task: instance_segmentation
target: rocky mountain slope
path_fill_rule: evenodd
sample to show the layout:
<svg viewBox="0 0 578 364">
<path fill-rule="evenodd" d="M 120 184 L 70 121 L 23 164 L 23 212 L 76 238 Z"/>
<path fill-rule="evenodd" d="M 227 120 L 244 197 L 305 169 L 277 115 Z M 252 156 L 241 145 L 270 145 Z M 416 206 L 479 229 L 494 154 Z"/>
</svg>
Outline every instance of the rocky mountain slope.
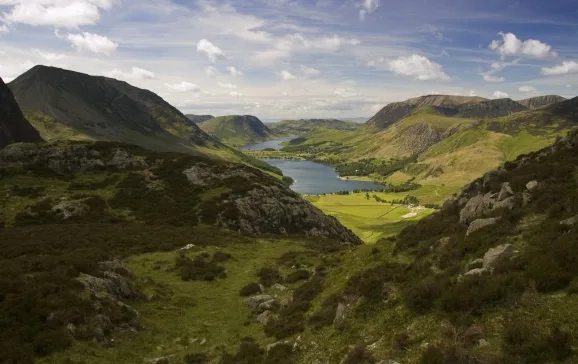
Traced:
<svg viewBox="0 0 578 364">
<path fill-rule="evenodd" d="M 529 109 L 514 100 L 507 98 L 503 99 L 499 99 L 476 102 L 465 103 L 455 108 L 457 112 L 456 116 L 467 118 L 480 119 L 501 117 Z"/>
<path fill-rule="evenodd" d="M 103 77 L 98 77 L 52 67 L 36 66 L 12 81 L 9 86 L 20 106 L 32 124 L 46 140 L 65 139 L 84 139 L 126 142 L 157 150 L 187 151 L 202 146 L 217 148 L 215 141 L 190 122 L 183 114 L 152 92 L 134 87 L 125 82 Z"/>
<path fill-rule="evenodd" d="M 225 143 L 230 145 L 241 146 L 247 144 L 264 141 L 269 139 L 273 139 L 277 136 L 255 116 L 245 115 L 233 115 L 227 116 L 217 117 L 203 122 L 197 125 L 204 131 L 218 138 Z"/>
<path fill-rule="evenodd" d="M 353 122 L 344 121 L 335 119 L 301 119 L 299 120 L 282 120 L 276 123 L 269 124 L 269 127 L 273 132 L 280 135 L 295 136 L 301 136 L 317 128 L 323 128 L 341 130 L 356 130 L 360 125 Z"/>
<path fill-rule="evenodd" d="M 534 109 L 539 108 L 567 100 L 565 98 L 557 95 L 547 95 L 543 96 L 539 96 L 517 101 L 522 105 L 530 109 Z"/>
<path fill-rule="evenodd" d="M 215 116 L 209 115 L 202 115 L 186 114 L 185 116 L 191 121 L 196 124 L 212 119 Z"/>
<path fill-rule="evenodd" d="M 12 93 L 0 77 L 0 150 L 7 145 L 16 142 L 40 142 L 42 139 L 37 131 L 31 126 L 22 113 Z"/>
<path fill-rule="evenodd" d="M 277 179 L 254 168 L 186 154 L 152 152 L 132 145 L 106 142 L 59 142 L 36 144 L 27 143 L 11 144 L 0 151 L 0 269 L 0 310 L 11 318 L 0 322 L 0 362 L 31 363 L 35 356 L 44 356 L 68 347 L 74 339 L 92 340 L 110 345 L 113 333 L 135 333 L 142 328 L 139 316 L 131 305 L 163 294 L 159 292 L 148 298 L 133 284 L 131 272 L 118 260 L 136 254 L 173 250 L 189 246 L 223 245 L 232 242 L 243 245 L 261 239 L 293 239 L 297 241 L 310 239 L 313 246 L 336 248 L 361 244 L 361 240 L 334 218 L 325 215 Z M 223 274 L 214 262 L 183 262 L 199 281 L 215 280 Z"/>
</svg>

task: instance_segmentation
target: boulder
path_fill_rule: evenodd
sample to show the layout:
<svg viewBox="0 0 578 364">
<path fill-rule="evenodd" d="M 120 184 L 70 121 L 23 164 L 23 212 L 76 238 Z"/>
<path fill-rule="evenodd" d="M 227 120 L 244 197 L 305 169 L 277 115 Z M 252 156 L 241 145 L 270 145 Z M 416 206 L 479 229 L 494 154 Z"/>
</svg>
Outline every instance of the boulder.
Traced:
<svg viewBox="0 0 578 364">
<path fill-rule="evenodd" d="M 466 276 L 482 275 L 488 272 L 487 269 L 483 268 L 475 268 L 477 269 L 472 269 L 468 271 L 465 275 Z"/>
<path fill-rule="evenodd" d="M 279 291 L 284 292 L 288 290 L 288 288 L 287 287 L 282 285 L 278 283 L 277 283 L 273 285 L 273 288 Z"/>
<path fill-rule="evenodd" d="M 257 309 L 261 304 L 275 299 L 272 296 L 268 295 L 256 295 L 245 299 L 245 303 L 249 306 L 254 309 Z"/>
<path fill-rule="evenodd" d="M 345 304 L 340 302 L 337 307 L 336 312 L 336 313 L 333 324 L 338 324 L 342 322 L 344 319 L 345 314 L 346 306 Z"/>
<path fill-rule="evenodd" d="M 502 184 L 501 189 L 498 195 L 497 200 L 499 202 L 504 200 L 514 195 L 514 192 L 509 182 L 506 182 Z"/>
<path fill-rule="evenodd" d="M 468 236 L 474 232 L 479 230 L 488 226 L 495 225 L 500 220 L 497 218 L 488 218 L 486 219 L 478 219 L 474 221 L 470 224 L 466 233 L 466 236 Z"/>
<path fill-rule="evenodd" d="M 273 313 L 271 311 L 267 310 L 258 315 L 256 319 L 260 324 L 265 325 L 267 324 L 269 320 L 273 317 Z"/>
<path fill-rule="evenodd" d="M 273 310 L 279 307 L 279 303 L 274 299 L 271 299 L 258 305 L 258 310 L 260 311 Z"/>
<path fill-rule="evenodd" d="M 492 211 L 493 206 L 495 202 L 495 194 L 489 193 L 483 195 L 479 195 L 475 196 L 468 201 L 464 207 L 460 212 L 460 222 L 466 224 L 470 223 L 476 219 L 483 217 Z"/>
<path fill-rule="evenodd" d="M 52 207 L 51 211 L 60 218 L 64 220 L 75 217 L 82 216 L 86 215 L 90 210 L 90 206 L 85 203 L 84 200 L 77 200 L 67 201 L 65 200 Z"/>
<path fill-rule="evenodd" d="M 484 261 L 483 266 L 486 270 L 492 271 L 500 263 L 507 259 L 512 258 L 515 254 L 514 248 L 512 244 L 505 244 L 489 249 L 484 256 L 483 261 Z"/>
<path fill-rule="evenodd" d="M 560 223 L 561 225 L 572 226 L 576 225 L 578 222 L 578 215 L 575 216 L 570 218 L 562 221 Z"/>
<path fill-rule="evenodd" d="M 468 271 L 473 269 L 483 267 L 483 259 L 479 258 L 481 259 L 476 259 L 470 262 L 466 265 L 466 270 Z"/>
<path fill-rule="evenodd" d="M 526 184 L 526 189 L 531 192 L 536 189 L 537 186 L 538 188 L 538 181 L 534 181 L 536 180 L 532 181 L 531 181 Z"/>
<path fill-rule="evenodd" d="M 492 210 L 501 209 L 503 208 L 511 210 L 515 207 L 516 203 L 516 198 L 513 196 L 509 197 L 497 202 L 493 205 Z"/>
</svg>

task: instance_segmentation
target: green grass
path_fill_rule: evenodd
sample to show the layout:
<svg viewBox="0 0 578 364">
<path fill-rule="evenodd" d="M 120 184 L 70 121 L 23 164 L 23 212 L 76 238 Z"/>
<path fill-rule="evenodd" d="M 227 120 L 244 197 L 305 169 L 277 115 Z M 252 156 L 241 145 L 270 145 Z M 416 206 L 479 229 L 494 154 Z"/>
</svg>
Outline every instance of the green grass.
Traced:
<svg viewBox="0 0 578 364">
<path fill-rule="evenodd" d="M 504 155 L 504 161 L 509 161 L 513 160 L 522 154 L 526 154 L 532 152 L 542 149 L 553 143 L 555 139 L 555 135 L 549 136 L 535 136 L 525 131 L 515 135 L 504 139 L 500 146 L 500 148 Z"/>
</svg>

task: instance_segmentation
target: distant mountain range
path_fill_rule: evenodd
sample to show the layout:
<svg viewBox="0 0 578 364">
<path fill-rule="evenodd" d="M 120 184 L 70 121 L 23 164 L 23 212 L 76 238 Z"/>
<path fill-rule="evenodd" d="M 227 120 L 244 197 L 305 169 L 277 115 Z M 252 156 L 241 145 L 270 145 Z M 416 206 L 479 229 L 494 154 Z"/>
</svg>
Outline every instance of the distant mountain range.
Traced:
<svg viewBox="0 0 578 364">
<path fill-rule="evenodd" d="M 225 143 L 234 146 L 240 146 L 252 143 L 261 142 L 275 138 L 277 135 L 261 122 L 257 117 L 249 115 L 232 115 L 217 117 L 198 123 L 198 125 L 201 129 Z"/>
<path fill-rule="evenodd" d="M 0 149 L 11 143 L 20 142 L 39 142 L 43 140 L 36 129 L 35 130 L 25 118 L 12 93 L 2 79 L 0 77 Z"/>
<path fill-rule="evenodd" d="M 296 136 L 300 136 L 305 134 L 316 128 L 324 128 L 340 130 L 354 130 L 360 126 L 360 125 L 353 122 L 334 119 L 302 119 L 298 120 L 283 120 L 273 124 L 269 124 L 269 128 L 274 132 L 281 135 Z"/>
</svg>

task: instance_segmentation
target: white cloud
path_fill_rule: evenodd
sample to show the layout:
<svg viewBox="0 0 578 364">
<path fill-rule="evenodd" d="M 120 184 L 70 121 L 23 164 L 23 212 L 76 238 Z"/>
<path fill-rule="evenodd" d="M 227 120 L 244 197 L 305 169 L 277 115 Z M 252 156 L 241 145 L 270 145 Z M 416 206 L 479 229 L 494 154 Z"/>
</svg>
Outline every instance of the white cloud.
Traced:
<svg viewBox="0 0 578 364">
<path fill-rule="evenodd" d="M 528 56 L 542 59 L 550 57 L 556 57 L 557 53 L 553 51 L 551 46 L 538 40 L 529 39 L 525 41 L 522 41 L 516 37 L 513 33 L 507 33 L 499 32 L 503 40 L 493 40 L 489 46 L 490 49 L 498 52 L 502 57 L 511 56 Z"/>
<path fill-rule="evenodd" d="M 46 61 L 53 62 L 58 61 L 63 59 L 67 56 L 63 54 L 54 53 L 50 52 L 44 52 L 38 49 L 35 49 L 34 52 L 36 54 Z"/>
<path fill-rule="evenodd" d="M 9 33 L 10 31 L 10 30 L 6 24 L 2 24 L 1 26 L 0 24 L 0 34 Z"/>
<path fill-rule="evenodd" d="M 124 72 L 119 69 L 115 69 L 109 72 L 106 72 L 103 74 L 107 77 L 119 79 L 149 79 L 147 80 L 155 79 L 156 77 L 155 73 L 138 67 L 132 67 L 130 72 Z"/>
<path fill-rule="evenodd" d="M 567 88 L 571 88 L 574 87 L 570 84 L 566 84 L 565 87 Z"/>
<path fill-rule="evenodd" d="M 243 97 L 243 94 L 238 92 L 233 92 L 235 91 L 229 93 L 231 97 L 232 96 L 238 98 Z"/>
<path fill-rule="evenodd" d="M 174 91 L 179 92 L 199 92 L 201 91 L 199 87 L 195 84 L 183 81 L 183 82 L 176 84 L 165 84 L 166 87 Z"/>
<path fill-rule="evenodd" d="M 232 89 L 236 89 L 237 87 L 238 86 L 230 83 L 218 83 L 219 87 L 223 88 Z"/>
<path fill-rule="evenodd" d="M 231 75 L 236 77 L 238 76 L 242 76 L 243 74 L 243 73 L 235 68 L 236 67 L 231 66 L 229 67 L 227 67 L 227 69 Z"/>
<path fill-rule="evenodd" d="M 428 80 L 435 80 L 446 81 L 451 78 L 445 73 L 444 73 L 441 65 L 431 61 L 427 58 L 420 55 L 414 54 L 407 57 L 402 57 L 388 62 L 389 70 L 397 74 L 414 78 L 414 79 L 423 81 Z"/>
<path fill-rule="evenodd" d="M 280 74 L 283 80 L 287 81 L 289 80 L 293 80 L 297 78 L 297 77 L 290 72 L 285 70 L 284 70 L 280 72 Z"/>
<path fill-rule="evenodd" d="M 489 82 L 503 82 L 506 80 L 502 77 L 496 76 L 494 76 L 490 74 L 483 74 L 483 77 L 484 81 Z"/>
<path fill-rule="evenodd" d="M 574 73 L 578 73 L 578 62 L 572 61 L 563 61 L 562 64 L 551 67 L 542 67 L 542 74 L 547 76 L 556 75 L 570 74 Z"/>
<path fill-rule="evenodd" d="M 197 52 L 205 53 L 212 62 L 216 62 L 218 60 L 223 60 L 228 59 L 221 49 L 206 39 L 203 39 L 198 42 L 197 47 Z"/>
<path fill-rule="evenodd" d="M 470 90 L 468 94 L 468 96 L 472 97 L 477 96 L 477 94 L 475 90 Z"/>
<path fill-rule="evenodd" d="M 492 98 L 496 99 L 507 98 L 510 96 L 506 93 L 501 91 L 495 91 L 492 96 Z"/>
<path fill-rule="evenodd" d="M 351 88 L 336 88 L 333 92 L 334 95 L 339 96 L 345 98 L 349 98 L 358 96 L 359 94 L 357 91 Z"/>
<path fill-rule="evenodd" d="M 84 50 L 100 54 L 111 55 L 118 48 L 118 44 L 106 37 L 86 32 L 81 33 L 83 34 L 73 34 L 69 33 L 66 39 L 75 47 L 80 51 Z"/>
<path fill-rule="evenodd" d="M 519 87 L 518 91 L 525 93 L 534 93 L 538 90 L 534 87 L 529 85 L 526 85 Z"/>
<path fill-rule="evenodd" d="M 372 13 L 378 9 L 379 5 L 379 0 L 363 0 L 360 11 L 359 12 L 359 17 L 360 21 L 364 21 L 367 15 Z"/>
<path fill-rule="evenodd" d="M 309 76 L 315 76 L 321 73 L 322 72 L 314 68 L 307 67 L 303 65 L 301 65 L 300 68 L 301 71 L 304 75 Z"/>
<path fill-rule="evenodd" d="M 210 76 L 215 76 L 217 72 L 217 70 L 216 68 L 212 66 L 209 66 L 205 69 L 205 73 Z"/>
<path fill-rule="evenodd" d="M 4 13 L 4 20 L 10 23 L 21 23 L 36 26 L 52 26 L 66 28 L 76 28 L 83 25 L 93 25 L 98 23 L 100 19 L 100 10 L 105 9 L 110 9 L 116 1 L 110 0 L 1 0 L 0 5 L 12 5 L 13 7 L 6 13 Z"/>
</svg>

